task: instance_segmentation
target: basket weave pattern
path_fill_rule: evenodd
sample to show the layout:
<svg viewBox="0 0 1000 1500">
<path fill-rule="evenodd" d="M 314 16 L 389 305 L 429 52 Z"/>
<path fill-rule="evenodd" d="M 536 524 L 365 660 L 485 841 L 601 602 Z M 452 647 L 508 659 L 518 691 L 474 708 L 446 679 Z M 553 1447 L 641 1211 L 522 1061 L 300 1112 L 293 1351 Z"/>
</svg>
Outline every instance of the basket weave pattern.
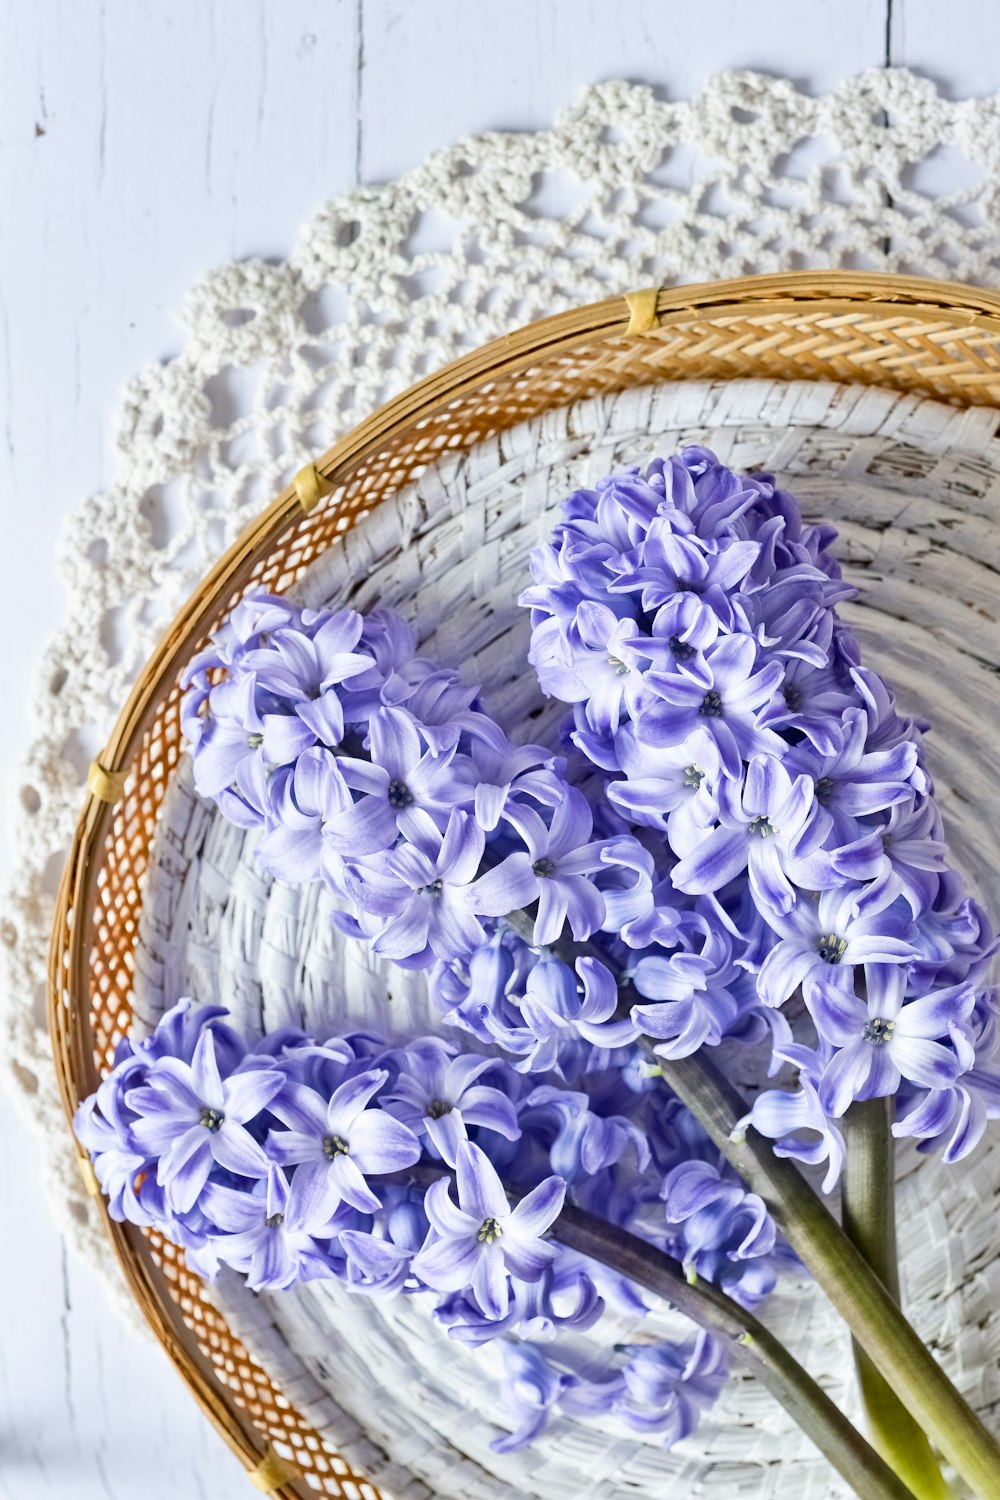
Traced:
<svg viewBox="0 0 1000 1500">
<path fill-rule="evenodd" d="M 61 891 L 51 956 L 51 1023 L 66 1110 L 92 1089 L 130 1023 L 143 884 L 162 803 L 181 756 L 177 673 L 235 601 L 254 583 L 280 592 L 292 587 L 333 542 L 382 500 L 397 494 L 443 453 L 470 448 L 500 431 L 593 395 L 676 378 L 836 378 L 933 395 L 961 404 L 990 404 L 1000 397 L 1000 305 L 987 296 L 895 280 L 834 275 L 810 278 L 788 277 L 659 295 L 658 305 L 599 304 L 527 328 L 421 383 L 349 435 L 316 466 L 333 491 L 308 515 L 290 486 L 220 563 L 177 621 L 137 685 L 101 760 L 105 772 L 126 774 L 124 796 L 114 805 L 92 796 L 80 821 Z M 249 1466 L 256 1467 L 267 1442 L 292 1454 L 312 1487 L 332 1496 L 375 1493 L 349 1465 L 340 1462 L 252 1358 L 169 1245 L 108 1222 L 119 1257 L 142 1306 L 206 1410 Z M 306 1494 L 301 1481 L 288 1481 L 275 1493 Z"/>
</svg>

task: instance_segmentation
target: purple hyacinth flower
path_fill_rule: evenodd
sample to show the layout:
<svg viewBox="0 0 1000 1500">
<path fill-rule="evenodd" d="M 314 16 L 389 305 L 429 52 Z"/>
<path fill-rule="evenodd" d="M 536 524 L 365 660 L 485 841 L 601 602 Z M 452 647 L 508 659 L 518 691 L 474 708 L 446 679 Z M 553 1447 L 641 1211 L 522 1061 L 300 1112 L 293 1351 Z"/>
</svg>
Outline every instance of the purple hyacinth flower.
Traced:
<svg viewBox="0 0 1000 1500">
<path fill-rule="evenodd" d="M 843 1134 L 830 1119 L 820 1100 L 817 1085 L 825 1063 L 832 1054 L 832 1047 L 822 1042 L 818 1051 L 794 1043 L 775 1050 L 775 1062 L 789 1061 L 799 1069 L 798 1085 L 794 1090 L 768 1089 L 758 1094 L 751 1109 L 737 1124 L 732 1135 L 738 1140 L 750 1126 L 772 1141 L 775 1155 L 793 1158 L 811 1166 L 828 1165 L 822 1187 L 823 1193 L 830 1193 L 839 1179 L 847 1155 Z"/>
<path fill-rule="evenodd" d="M 924 1091 L 892 1127 L 893 1136 L 917 1138 L 921 1151 L 943 1144 L 943 1161 L 952 1163 L 965 1157 L 979 1144 L 989 1120 L 1000 1118 L 1000 1058 L 997 1054 L 997 1040 L 995 1036 L 992 1044 L 977 1044 L 976 1063 L 949 1088 Z"/>
<path fill-rule="evenodd" d="M 732 630 L 742 623 L 732 598 L 753 566 L 761 549 L 755 541 L 731 540 L 723 544 L 678 534 L 670 515 L 662 515 L 652 522 L 641 550 L 641 562 L 636 566 L 631 559 L 623 559 L 623 565 L 609 586 L 610 594 L 640 591 L 642 609 L 650 615 L 680 594 L 689 595 L 726 630 Z"/>
<path fill-rule="evenodd" d="M 271 815 L 270 826 L 258 843 L 255 853 L 262 866 L 270 873 L 292 883 L 303 883 L 317 879 L 323 866 L 326 828 L 336 825 L 353 810 L 353 800 L 344 780 L 336 756 L 324 747 L 312 746 L 299 755 L 294 765 L 281 768 L 272 777 L 270 789 Z M 370 852 L 379 847 L 377 842 L 367 844 L 359 834 L 355 852 L 359 854 Z"/>
<path fill-rule="evenodd" d="M 653 670 L 662 673 L 679 673 L 703 684 L 706 689 L 711 686 L 711 676 L 703 654 L 719 637 L 719 621 L 717 613 L 705 608 L 701 600 L 692 594 L 682 593 L 673 596 L 656 611 L 649 636 L 644 636 L 643 652 L 650 659 Z"/>
<path fill-rule="evenodd" d="M 809 1007 L 821 1035 L 838 1049 L 824 1070 L 819 1087 L 820 1101 L 828 1114 L 839 1119 L 853 1100 L 894 1095 L 903 1077 L 918 1086 L 940 1089 L 953 1085 L 962 1069 L 954 1047 L 942 1044 L 942 1037 L 954 1041 L 973 1009 L 976 997 L 971 985 L 952 986 L 905 1002 L 906 972 L 900 965 L 865 964 L 866 999 L 839 985 L 818 981 L 809 988 Z"/>
<path fill-rule="evenodd" d="M 307 731 L 306 744 L 318 742 L 333 747 L 341 743 L 345 729 L 340 686 L 372 669 L 374 661 L 366 652 L 356 650 L 364 627 L 360 613 L 344 609 L 327 616 L 320 614 L 310 633 L 294 627 L 275 629 L 265 646 L 259 646 L 244 656 L 244 666 L 255 674 L 257 685 L 284 701 L 289 707 L 287 734 L 295 735 L 294 719 Z"/>
<path fill-rule="evenodd" d="M 390 1173 L 415 1164 L 422 1152 L 414 1132 L 382 1109 L 367 1107 L 389 1078 L 387 1071 L 375 1069 L 358 1074 L 339 1085 L 328 1099 L 311 1088 L 289 1081 L 270 1105 L 271 1111 L 288 1129 L 269 1133 L 268 1148 L 271 1158 L 282 1166 L 296 1166 L 291 1186 L 291 1200 L 297 1222 L 307 1226 L 325 1224 L 342 1202 L 369 1214 L 381 1207 L 381 1200 L 366 1181 L 366 1175 Z"/>
<path fill-rule="evenodd" d="M 717 929 L 708 936 L 701 954 L 679 951 L 668 956 L 649 955 L 641 958 L 632 971 L 633 985 L 638 992 L 653 1003 L 633 1006 L 631 1012 L 632 1021 L 645 1034 L 660 1040 L 655 1050 L 658 1055 L 671 1059 L 689 1056 L 704 1045 L 717 1046 L 737 1020 L 741 1008 L 730 987 L 738 978 L 738 970 L 731 960 L 731 949 L 725 934 Z"/>
<path fill-rule="evenodd" d="M 220 1075 L 212 1030 L 205 1029 L 198 1041 L 190 1065 L 175 1057 L 162 1057 L 150 1068 L 145 1084 L 127 1093 L 126 1104 L 139 1117 L 131 1124 L 133 1138 L 140 1151 L 159 1159 L 157 1177 L 173 1210 L 183 1213 L 194 1205 L 207 1181 L 214 1163 L 236 1174 L 253 1178 L 267 1176 L 268 1157 L 245 1126 L 265 1110 L 285 1081 L 283 1073 L 255 1066 L 252 1058 L 225 1079 Z"/>
<path fill-rule="evenodd" d="M 649 664 L 649 654 L 644 650 L 645 638 L 630 615 L 622 619 L 608 604 L 585 598 L 577 606 L 572 623 L 554 622 L 548 631 L 538 630 L 533 662 L 546 692 L 565 702 L 586 702 L 588 718 L 594 728 L 612 735 L 616 732 L 622 715 L 633 712 L 644 691 L 643 675 Z"/>
<path fill-rule="evenodd" d="M 455 771 L 453 749 L 439 754 L 425 747 L 413 716 L 403 709 L 382 707 L 369 720 L 370 759 L 339 758 L 345 782 L 362 796 L 345 815 L 328 824 L 325 831 L 330 847 L 346 857 L 389 848 L 399 836 L 418 842 L 426 831 L 428 817 L 442 829 L 452 808 L 472 801 L 472 790 Z"/>
<path fill-rule="evenodd" d="M 331 1275 L 331 1262 L 296 1213 L 285 1174 L 272 1162 L 265 1177 L 248 1192 L 209 1182 L 203 1193 L 204 1212 L 222 1234 L 210 1234 L 209 1239 L 220 1260 L 246 1275 L 248 1288 L 252 1291 L 288 1289 L 293 1283 Z M 334 1226 L 317 1225 L 329 1233 Z"/>
<path fill-rule="evenodd" d="M 496 1008 L 483 1017 L 489 1035 L 510 1052 L 521 1055 L 515 1066 L 518 1072 L 535 1073 L 559 1070 L 562 1046 L 580 1037 L 591 1046 L 610 1048 L 627 1045 L 638 1036 L 631 1018 L 616 1019 L 619 994 L 615 977 L 605 965 L 590 957 L 579 958 L 574 970 L 551 954 L 544 954 L 531 966 L 517 1010 L 508 998 L 509 1017 Z"/>
<path fill-rule="evenodd" d="M 635 1345 L 629 1351 L 630 1357 L 622 1372 L 624 1390 L 611 1409 L 632 1428 L 643 1433 L 658 1433 L 664 1447 L 669 1448 L 695 1430 L 702 1411 L 716 1400 L 726 1379 L 727 1371 L 721 1343 L 705 1330 L 699 1330 L 692 1338 L 679 1345 L 662 1342 L 652 1345 Z"/>
<path fill-rule="evenodd" d="M 385 1102 L 396 1116 L 417 1136 L 426 1136 L 449 1165 L 455 1167 L 459 1147 L 467 1138 L 467 1126 L 478 1126 L 496 1132 L 512 1142 L 522 1134 L 513 1103 L 499 1088 L 480 1082 L 483 1074 L 498 1067 L 496 1059 L 460 1054 L 441 1038 L 427 1037 L 410 1042 L 400 1054 L 401 1070 Z"/>
<path fill-rule="evenodd" d="M 148 1069 L 146 1060 L 125 1054 L 90 1097 L 80 1103 L 74 1115 L 73 1128 L 77 1140 L 91 1155 L 98 1180 L 108 1201 L 108 1211 L 113 1219 L 145 1226 L 155 1222 L 148 1208 L 140 1197 L 139 1184 L 151 1163 L 149 1156 L 138 1150 L 131 1131 L 132 1113 L 125 1104 L 124 1094 L 144 1080 Z"/>
<path fill-rule="evenodd" d="M 469 751 L 465 761 L 467 780 L 475 787 L 474 806 L 476 820 L 486 833 L 494 832 L 511 799 L 527 796 L 547 806 L 556 806 L 563 794 L 564 779 L 556 770 L 563 762 L 544 747 L 532 744 L 520 745 L 512 743 L 500 727 L 484 715 L 478 715 L 469 735 Z"/>
<path fill-rule="evenodd" d="M 531 1443 L 545 1430 L 558 1406 L 560 1396 L 573 1382 L 573 1377 L 556 1370 L 538 1349 L 528 1346 L 506 1343 L 500 1345 L 504 1368 L 504 1379 L 501 1392 L 504 1411 L 515 1424 L 513 1432 L 491 1440 L 490 1449 L 499 1454 L 515 1453 Z"/>
<path fill-rule="evenodd" d="M 793 781 L 780 761 L 770 756 L 754 756 L 748 764 L 743 785 L 724 780 L 718 788 L 719 824 L 671 870 L 674 887 L 689 894 L 706 894 L 719 890 L 748 868 L 750 885 L 759 903 L 775 911 L 788 912 L 794 904 L 797 859 L 811 835 L 810 818 L 813 808 L 813 782 L 804 774 Z"/>
<path fill-rule="evenodd" d="M 605 1306 L 589 1274 L 594 1265 L 559 1246 L 557 1258 L 536 1283 L 510 1277 L 510 1303 L 507 1317 L 498 1321 L 484 1316 L 470 1294 L 461 1292 L 442 1299 L 435 1310 L 435 1319 L 447 1327 L 450 1337 L 467 1344 L 478 1346 L 510 1334 L 534 1342 L 549 1341 L 561 1328 L 574 1328 L 582 1331 L 594 1326 Z"/>
<path fill-rule="evenodd" d="M 619 1161 L 631 1145 L 633 1149 L 640 1174 L 650 1162 L 650 1146 L 644 1131 L 624 1114 L 599 1112 L 593 1106 L 595 1102 L 586 1092 L 570 1090 L 563 1086 L 540 1085 L 529 1094 L 525 1102 L 529 1110 L 540 1110 L 558 1122 L 558 1133 L 548 1150 L 552 1167 L 570 1183 L 584 1176 L 590 1177 Z M 632 1102 L 627 1092 L 618 1094 L 618 1100 L 627 1108 Z"/>
<path fill-rule="evenodd" d="M 512 1208 L 494 1168 L 481 1148 L 467 1142 L 459 1150 L 457 1165 L 458 1206 L 452 1198 L 446 1178 L 431 1184 L 424 1203 L 433 1234 L 412 1262 L 412 1272 L 435 1291 L 452 1292 L 469 1286 L 484 1316 L 498 1320 L 507 1316 L 509 1305 L 508 1272 L 528 1282 L 537 1281 L 555 1258 L 555 1248 L 540 1238 L 558 1218 L 565 1196 L 565 1183 L 560 1177 L 549 1176 Z"/>
<path fill-rule="evenodd" d="M 813 980 L 831 979 L 846 989 L 852 988 L 854 966 L 864 963 L 903 964 L 918 956 L 911 940 L 912 923 L 896 909 L 873 916 L 859 916 L 856 911 L 860 887 L 852 885 L 821 892 L 816 901 L 801 893 L 790 912 L 766 911 L 767 921 L 781 938 L 766 957 L 757 976 L 757 993 L 765 1005 L 782 1006 L 800 985 L 808 986 Z"/>
<path fill-rule="evenodd" d="M 749 635 L 734 635 L 721 638 L 704 656 L 712 680 L 709 688 L 680 674 L 673 676 L 650 672 L 645 683 L 659 701 L 652 701 L 636 719 L 636 734 L 639 741 L 655 747 L 679 745 L 699 728 L 707 729 L 716 741 L 725 774 L 735 780 L 741 773 L 743 759 L 758 753 L 780 756 L 786 747 L 778 735 L 758 723 L 762 706 L 768 702 L 785 674 L 781 663 L 773 661 L 757 668 L 757 646 Z"/>
<path fill-rule="evenodd" d="M 536 944 L 547 945 L 556 941 L 567 919 L 575 939 L 583 940 L 596 930 L 604 919 L 604 902 L 589 875 L 601 867 L 602 840 L 590 842 L 593 825 L 591 810 L 582 792 L 569 786 L 547 825 L 534 808 L 513 804 L 504 815 L 526 845 L 527 853 L 516 852 L 477 880 L 469 895 L 476 911 L 487 916 L 504 916 L 537 900 L 538 906 L 533 935 Z"/>
<path fill-rule="evenodd" d="M 844 712 L 857 705 L 856 695 L 842 687 L 835 673 L 828 667 L 817 668 L 810 660 L 794 659 L 786 664 L 780 690 L 762 710 L 757 721 L 762 729 L 795 730 L 804 735 L 822 755 L 834 755 L 838 747 L 838 723 Z"/>
<path fill-rule="evenodd" d="M 208 694 L 209 716 L 188 724 L 188 733 L 194 746 L 193 767 L 195 786 L 200 795 L 213 799 L 235 784 L 256 785 L 258 771 L 268 764 L 264 750 L 265 716 L 257 707 L 255 682 L 252 675 L 246 674 L 215 685 Z M 298 748 L 305 748 L 311 739 L 306 735 Z"/>
<path fill-rule="evenodd" d="M 773 1263 L 761 1259 L 770 1256 L 776 1241 L 775 1225 L 761 1197 L 751 1192 L 728 1170 L 703 1161 L 691 1160 L 680 1163 L 666 1175 L 661 1191 L 668 1224 L 681 1226 L 680 1252 L 683 1263 L 705 1279 L 722 1286 L 744 1306 L 753 1306 L 772 1290 L 777 1276 Z"/>
<path fill-rule="evenodd" d="M 349 1290 L 378 1298 L 395 1296 L 403 1290 L 410 1277 L 410 1265 L 413 1258 L 413 1250 L 372 1234 L 353 1229 L 339 1231 L 338 1241 L 346 1256 L 346 1284 Z"/>
<path fill-rule="evenodd" d="M 630 725 L 615 737 L 615 752 L 625 779 L 608 783 L 607 797 L 632 823 L 665 832 L 674 851 L 684 855 L 699 842 L 705 830 L 713 827 L 719 811 L 715 790 L 721 778 L 721 765 L 717 743 L 709 732 L 701 728 L 677 745 L 653 748 L 638 741 Z"/>
<path fill-rule="evenodd" d="M 912 798 L 894 805 L 885 824 L 861 836 L 857 841 L 834 852 L 830 862 L 834 871 L 843 878 L 870 882 L 858 901 L 859 910 L 866 914 L 880 913 L 900 897 L 906 901 L 915 918 L 931 909 L 939 889 L 941 878 L 947 871 L 947 846 L 943 840 L 940 814 L 933 800 L 928 798 Z"/>
<path fill-rule="evenodd" d="M 885 750 L 871 752 L 866 749 L 869 721 L 863 709 L 855 708 L 846 711 L 835 731 L 840 745 L 831 755 L 822 755 L 807 740 L 791 749 L 785 759 L 785 766 L 792 775 L 807 774 L 813 779 L 818 810 L 817 827 L 821 840 L 828 848 L 838 849 L 855 841 L 862 832 L 857 820 L 875 814 L 913 796 L 913 776 L 918 766 L 918 749 L 915 742 L 904 740 Z"/>
<path fill-rule="evenodd" d="M 232 1073 L 248 1053 L 245 1039 L 223 1020 L 229 1013 L 225 1006 L 199 1004 L 190 998 L 184 996 L 160 1017 L 152 1033 L 137 1043 L 128 1042 L 135 1055 L 148 1061 L 167 1056 L 173 1056 L 190 1063 L 203 1030 L 209 1026 L 213 1033 L 216 1061 L 224 1074 Z M 122 1060 L 116 1058 L 116 1074 Z"/>
<path fill-rule="evenodd" d="M 486 933 L 473 908 L 471 883 L 479 867 L 485 845 L 485 836 L 470 813 L 453 809 L 443 837 L 428 818 L 420 843 L 404 844 L 383 857 L 381 866 L 347 864 L 342 878 L 345 892 L 356 905 L 363 929 L 372 939 L 373 952 L 410 967 L 426 967 L 434 958 L 463 959 L 486 941 Z"/>
</svg>

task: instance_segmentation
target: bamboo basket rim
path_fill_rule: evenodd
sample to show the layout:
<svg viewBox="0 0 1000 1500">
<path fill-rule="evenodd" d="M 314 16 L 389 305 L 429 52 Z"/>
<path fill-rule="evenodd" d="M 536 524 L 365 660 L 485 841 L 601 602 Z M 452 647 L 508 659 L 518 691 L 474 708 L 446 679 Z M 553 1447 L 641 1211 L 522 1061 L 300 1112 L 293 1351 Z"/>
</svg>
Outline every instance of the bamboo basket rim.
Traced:
<svg viewBox="0 0 1000 1500">
<path fill-rule="evenodd" d="M 950 399 L 968 404 L 995 405 L 993 388 L 1000 388 L 1000 293 L 917 277 L 838 271 L 801 271 L 639 291 L 570 309 L 496 338 L 426 376 L 376 409 L 310 465 L 321 503 L 327 502 L 359 467 L 401 436 L 470 396 L 587 346 L 643 339 L 686 324 L 725 326 L 741 316 L 787 318 L 806 308 L 830 329 L 890 321 L 900 338 L 917 328 L 938 345 L 981 331 L 992 356 L 986 368 L 961 370 L 961 392 Z M 196 645 L 219 618 L 220 601 L 247 585 L 254 563 L 302 520 L 307 508 L 294 480 L 243 530 L 180 609 L 135 682 L 96 764 L 98 781 L 89 786 L 65 864 L 56 901 L 48 966 L 48 1019 L 60 1096 L 70 1125 L 78 1103 L 95 1087 L 99 1077 L 86 1011 L 90 991 L 73 987 L 86 975 L 87 923 L 79 918 L 91 909 L 117 801 L 164 689 L 173 686 Z M 229 1398 L 211 1360 L 202 1352 L 141 1231 L 112 1220 L 85 1157 L 80 1166 L 127 1282 L 149 1324 L 214 1426 L 248 1469 L 253 1484 L 287 1500 L 315 1495 L 303 1477 L 276 1458 L 250 1413 Z M 904 391 L 933 391 L 912 377 L 913 355 L 900 354 L 898 376 L 879 363 L 872 383 Z M 648 379 L 625 382 L 632 385 L 693 377 L 682 371 L 673 377 L 651 366 Z M 803 369 L 785 378 L 843 379 Z M 427 464 L 463 447 L 427 449 Z M 63 1002 L 67 989 L 75 995 L 71 1009 Z M 554 406 L 582 399 L 574 394 Z"/>
</svg>

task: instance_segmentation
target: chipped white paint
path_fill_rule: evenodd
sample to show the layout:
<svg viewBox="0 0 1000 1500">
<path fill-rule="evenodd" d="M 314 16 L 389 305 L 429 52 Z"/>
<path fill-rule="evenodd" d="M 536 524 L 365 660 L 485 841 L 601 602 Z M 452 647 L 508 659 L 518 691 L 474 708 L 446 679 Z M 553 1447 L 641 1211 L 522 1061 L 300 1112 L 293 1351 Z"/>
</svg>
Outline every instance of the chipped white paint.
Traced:
<svg viewBox="0 0 1000 1500">
<path fill-rule="evenodd" d="M 725 67 L 760 67 L 817 90 L 888 58 L 927 71 L 954 96 L 1000 88 L 1000 12 L 986 0 L 847 0 L 833 6 L 799 0 L 615 0 L 291 0 L 118 0 L 82 5 L 71 0 L 0 1 L 0 513 L 0 633 L 10 714 L 0 746 L 0 771 L 6 784 L 28 735 L 27 688 L 52 623 L 63 615 L 55 539 L 78 503 L 109 480 L 109 414 L 121 384 L 142 362 L 174 353 L 180 340 L 169 316 L 202 269 L 237 256 L 284 256 L 302 223 L 324 199 L 356 182 L 388 179 L 467 131 L 546 126 L 584 83 L 617 76 L 653 83 L 677 98 Z M 5 1187 L 0 1265 L 0 1500 L 133 1500 L 240 1500 L 248 1491 L 237 1465 L 196 1410 L 160 1352 L 114 1320 L 95 1278 L 75 1261 L 50 1225 L 39 1185 L 38 1146 L 26 1128 L 0 1110 L 0 1179 Z"/>
</svg>

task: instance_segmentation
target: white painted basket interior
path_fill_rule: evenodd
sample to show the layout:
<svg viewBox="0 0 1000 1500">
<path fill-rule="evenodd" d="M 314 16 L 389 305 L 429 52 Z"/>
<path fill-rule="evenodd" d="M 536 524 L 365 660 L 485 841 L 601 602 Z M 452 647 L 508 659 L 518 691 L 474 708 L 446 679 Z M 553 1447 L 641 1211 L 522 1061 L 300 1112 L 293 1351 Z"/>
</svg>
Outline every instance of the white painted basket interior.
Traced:
<svg viewBox="0 0 1000 1500">
<path fill-rule="evenodd" d="M 313 566 L 299 590 L 309 604 L 393 605 L 414 622 L 424 650 L 482 683 L 487 706 L 517 735 L 545 738 L 562 709 L 544 702 L 526 660 L 528 619 L 515 600 L 528 579 L 528 552 L 550 530 L 563 495 L 609 471 L 697 441 L 735 469 L 773 469 L 812 519 L 830 519 L 840 528 L 839 554 L 862 599 L 845 609 L 870 662 L 894 684 L 905 709 L 930 718 L 929 758 L 955 859 L 989 910 L 1000 912 L 996 825 L 1000 817 L 1000 453 L 996 414 L 861 387 L 799 382 L 668 383 L 591 400 L 544 416 L 431 468 L 395 500 L 383 504 Z M 257 1297 L 230 1274 L 212 1292 L 234 1328 L 285 1394 L 345 1457 L 395 1500 L 512 1500 L 518 1496 L 631 1500 L 717 1496 L 721 1500 L 839 1500 L 848 1493 L 770 1396 L 750 1378 L 734 1378 L 697 1433 L 670 1452 L 609 1422 L 606 1431 L 560 1418 L 530 1450 L 498 1458 L 487 1445 L 505 1427 L 497 1397 L 498 1351 L 471 1351 L 445 1338 L 422 1297 L 373 1302 L 330 1282 Z M 165 802 L 148 878 L 137 962 L 135 1024 L 147 1028 L 181 994 L 224 1003 L 249 1033 L 294 1023 L 323 1034 L 361 1023 L 398 1038 L 442 1028 L 420 977 L 382 963 L 332 929 L 321 888 L 294 889 L 268 879 L 254 862 L 253 842 L 195 796 L 185 761 Z M 1000 1414 L 1000 1143 L 995 1129 L 972 1159 L 950 1169 L 903 1147 L 898 1158 L 902 1273 L 906 1310 L 965 1395 L 994 1427 Z M 846 1410 L 856 1416 L 849 1346 L 839 1321 L 811 1284 L 786 1277 L 762 1315 Z M 633 1326 L 609 1315 L 578 1340 L 599 1364 Z M 664 1308 L 643 1329 L 679 1329 L 677 1317 Z"/>
</svg>

